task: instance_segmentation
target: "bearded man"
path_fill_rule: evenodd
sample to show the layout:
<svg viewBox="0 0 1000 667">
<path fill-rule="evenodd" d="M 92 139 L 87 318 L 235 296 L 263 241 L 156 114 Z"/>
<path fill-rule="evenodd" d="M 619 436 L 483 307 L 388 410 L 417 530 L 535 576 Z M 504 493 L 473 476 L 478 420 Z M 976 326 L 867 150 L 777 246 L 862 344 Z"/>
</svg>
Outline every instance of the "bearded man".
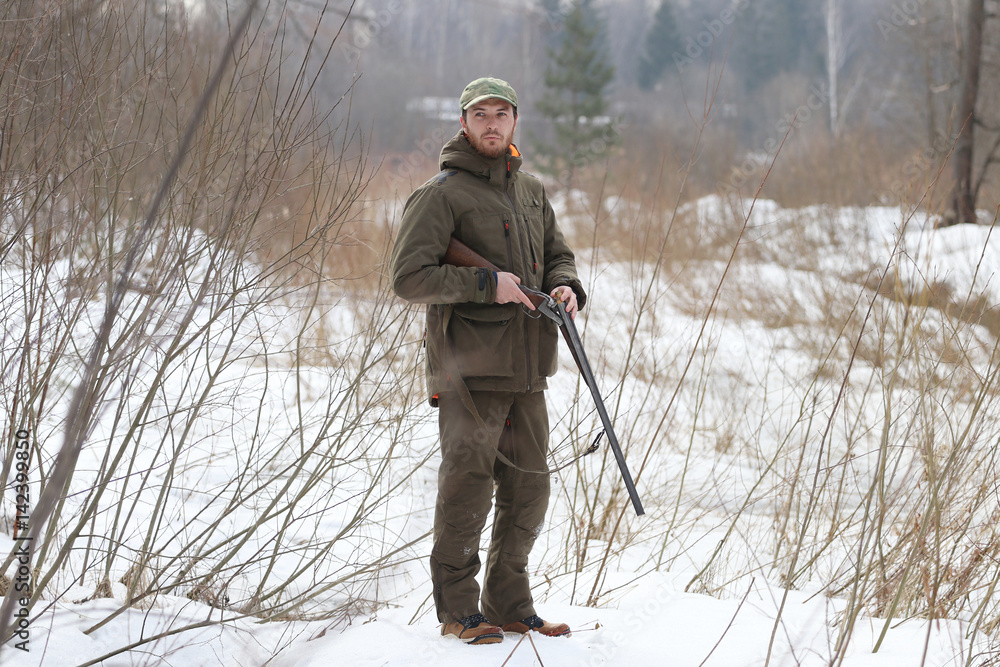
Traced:
<svg viewBox="0 0 1000 667">
<path fill-rule="evenodd" d="M 544 521 L 549 496 L 548 447 L 549 426 L 545 401 L 546 378 L 556 371 L 557 328 L 548 319 L 538 317 L 520 285 L 553 295 L 573 316 L 587 299 L 576 272 L 575 259 L 561 232 L 543 186 L 537 178 L 520 171 L 522 157 L 513 142 L 519 105 L 513 87 L 499 78 L 477 78 L 460 95 L 461 129 L 441 150 L 439 173 L 416 190 L 406 202 L 391 260 L 392 285 L 397 295 L 409 302 L 427 304 L 425 334 L 428 395 L 438 410 L 441 452 L 430 568 L 434 599 L 442 634 L 473 644 L 497 643 L 508 633 L 538 632 L 550 636 L 569 636 L 568 624 L 545 622 L 536 615 L 528 579 L 528 556 Z M 441 263 L 452 236 L 465 243 L 500 269 L 457 267 Z M 496 488 L 496 506 L 481 592 L 476 577 L 480 569 L 480 542 Z"/>
</svg>

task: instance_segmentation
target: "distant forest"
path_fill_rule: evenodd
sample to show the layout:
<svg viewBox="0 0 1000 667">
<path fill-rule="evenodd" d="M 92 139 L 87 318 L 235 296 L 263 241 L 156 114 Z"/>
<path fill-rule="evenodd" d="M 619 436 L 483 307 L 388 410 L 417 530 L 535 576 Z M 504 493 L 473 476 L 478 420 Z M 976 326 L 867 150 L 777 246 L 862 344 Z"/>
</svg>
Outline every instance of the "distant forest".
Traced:
<svg viewBox="0 0 1000 667">
<path fill-rule="evenodd" d="M 962 122 L 957 118 L 966 0 L 665 0 L 596 0 L 588 4 L 600 33 L 600 47 L 615 76 L 606 91 L 609 107 L 625 128 L 622 151 L 631 151 L 631 161 L 656 166 L 659 152 L 682 156 L 691 144 L 692 116 L 700 120 L 707 93 L 712 93 L 711 120 L 702 139 L 704 191 L 748 158 L 761 160 L 782 138 L 793 117 L 797 134 L 784 150 L 812 152 L 814 162 L 877 160 L 879 173 L 891 170 L 910 180 L 916 171 L 928 172 L 948 154 Z M 522 98 L 521 141 L 548 131 L 534 106 L 545 94 L 544 76 L 550 50 L 557 48 L 570 2 L 549 0 L 357 0 L 333 56 L 340 61 L 326 71 L 330 98 L 339 97 L 354 78 L 352 111 L 370 131 L 375 152 L 405 152 L 454 130 L 457 109 L 435 111 L 433 98 L 455 99 L 467 80 L 487 74 L 509 79 Z M 998 46 L 995 2 L 988 2 L 979 101 L 984 117 L 977 127 L 977 169 L 985 169 L 997 136 Z M 875 201 L 891 182 L 840 197 L 842 203 Z M 847 163 L 842 176 L 871 180 Z M 853 155 L 816 155 L 818 148 Z M 301 16 L 316 12 L 302 2 Z"/>
</svg>

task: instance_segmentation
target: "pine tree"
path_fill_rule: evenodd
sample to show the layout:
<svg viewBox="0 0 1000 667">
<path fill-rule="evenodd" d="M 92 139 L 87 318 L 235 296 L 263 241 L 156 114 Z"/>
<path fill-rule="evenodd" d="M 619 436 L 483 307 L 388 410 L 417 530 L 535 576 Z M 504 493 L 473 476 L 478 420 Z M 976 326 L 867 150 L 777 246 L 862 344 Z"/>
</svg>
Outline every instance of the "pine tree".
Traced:
<svg viewBox="0 0 1000 667">
<path fill-rule="evenodd" d="M 672 61 L 674 52 L 681 52 L 679 32 L 675 19 L 672 6 L 672 0 L 662 0 L 654 17 L 653 23 L 644 40 L 644 51 L 639 61 L 637 76 L 638 85 L 645 90 L 651 89 L 660 79 L 667 64 Z"/>
<path fill-rule="evenodd" d="M 538 103 L 538 111 L 554 124 L 554 144 L 540 146 L 540 152 L 549 156 L 547 171 L 557 175 L 564 184 L 571 185 L 578 169 L 604 157 L 608 149 L 614 142 L 616 133 L 607 116 L 605 90 L 614 77 L 614 69 L 607 61 L 606 51 L 601 48 L 601 32 L 600 19 L 593 8 L 590 0 L 575 0 L 566 16 L 559 48 L 548 52 L 549 64 L 545 73 L 546 92 Z"/>
</svg>

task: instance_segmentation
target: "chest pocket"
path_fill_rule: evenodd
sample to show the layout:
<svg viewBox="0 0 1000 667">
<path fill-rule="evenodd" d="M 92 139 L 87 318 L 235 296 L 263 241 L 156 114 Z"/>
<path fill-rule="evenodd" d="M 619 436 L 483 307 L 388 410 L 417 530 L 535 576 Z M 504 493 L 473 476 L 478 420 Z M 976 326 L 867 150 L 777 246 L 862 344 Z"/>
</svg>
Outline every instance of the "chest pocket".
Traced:
<svg viewBox="0 0 1000 667">
<path fill-rule="evenodd" d="M 543 211 L 540 199 L 530 194 L 519 197 L 520 211 L 528 231 L 529 249 L 529 260 L 536 280 L 540 285 L 540 279 L 543 271 L 544 249 L 544 228 Z"/>
<path fill-rule="evenodd" d="M 504 227 L 504 220 L 510 217 L 506 212 L 499 213 L 495 212 L 485 213 L 481 211 L 471 211 L 456 222 L 455 236 L 471 248 L 494 264 L 504 270 L 510 270 L 507 249 Z"/>
</svg>

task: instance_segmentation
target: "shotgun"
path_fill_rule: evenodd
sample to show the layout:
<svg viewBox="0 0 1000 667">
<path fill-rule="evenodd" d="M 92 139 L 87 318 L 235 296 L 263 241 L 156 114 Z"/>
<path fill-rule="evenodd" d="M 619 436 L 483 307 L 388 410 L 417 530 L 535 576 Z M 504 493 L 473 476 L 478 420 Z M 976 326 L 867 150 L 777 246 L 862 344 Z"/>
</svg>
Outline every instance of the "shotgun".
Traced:
<svg viewBox="0 0 1000 667">
<path fill-rule="evenodd" d="M 603 430 L 609 442 L 637 517 L 642 516 L 644 511 L 629 470 L 585 353 L 573 319 L 563 306 L 550 296 L 539 291 L 521 285 L 520 289 L 529 299 L 538 311 L 553 321 L 559 328 L 585 383 L 590 391 L 603 426 Z M 502 270 L 457 239 L 452 236 L 442 263 L 455 266 L 483 268 L 498 272 Z"/>
</svg>

